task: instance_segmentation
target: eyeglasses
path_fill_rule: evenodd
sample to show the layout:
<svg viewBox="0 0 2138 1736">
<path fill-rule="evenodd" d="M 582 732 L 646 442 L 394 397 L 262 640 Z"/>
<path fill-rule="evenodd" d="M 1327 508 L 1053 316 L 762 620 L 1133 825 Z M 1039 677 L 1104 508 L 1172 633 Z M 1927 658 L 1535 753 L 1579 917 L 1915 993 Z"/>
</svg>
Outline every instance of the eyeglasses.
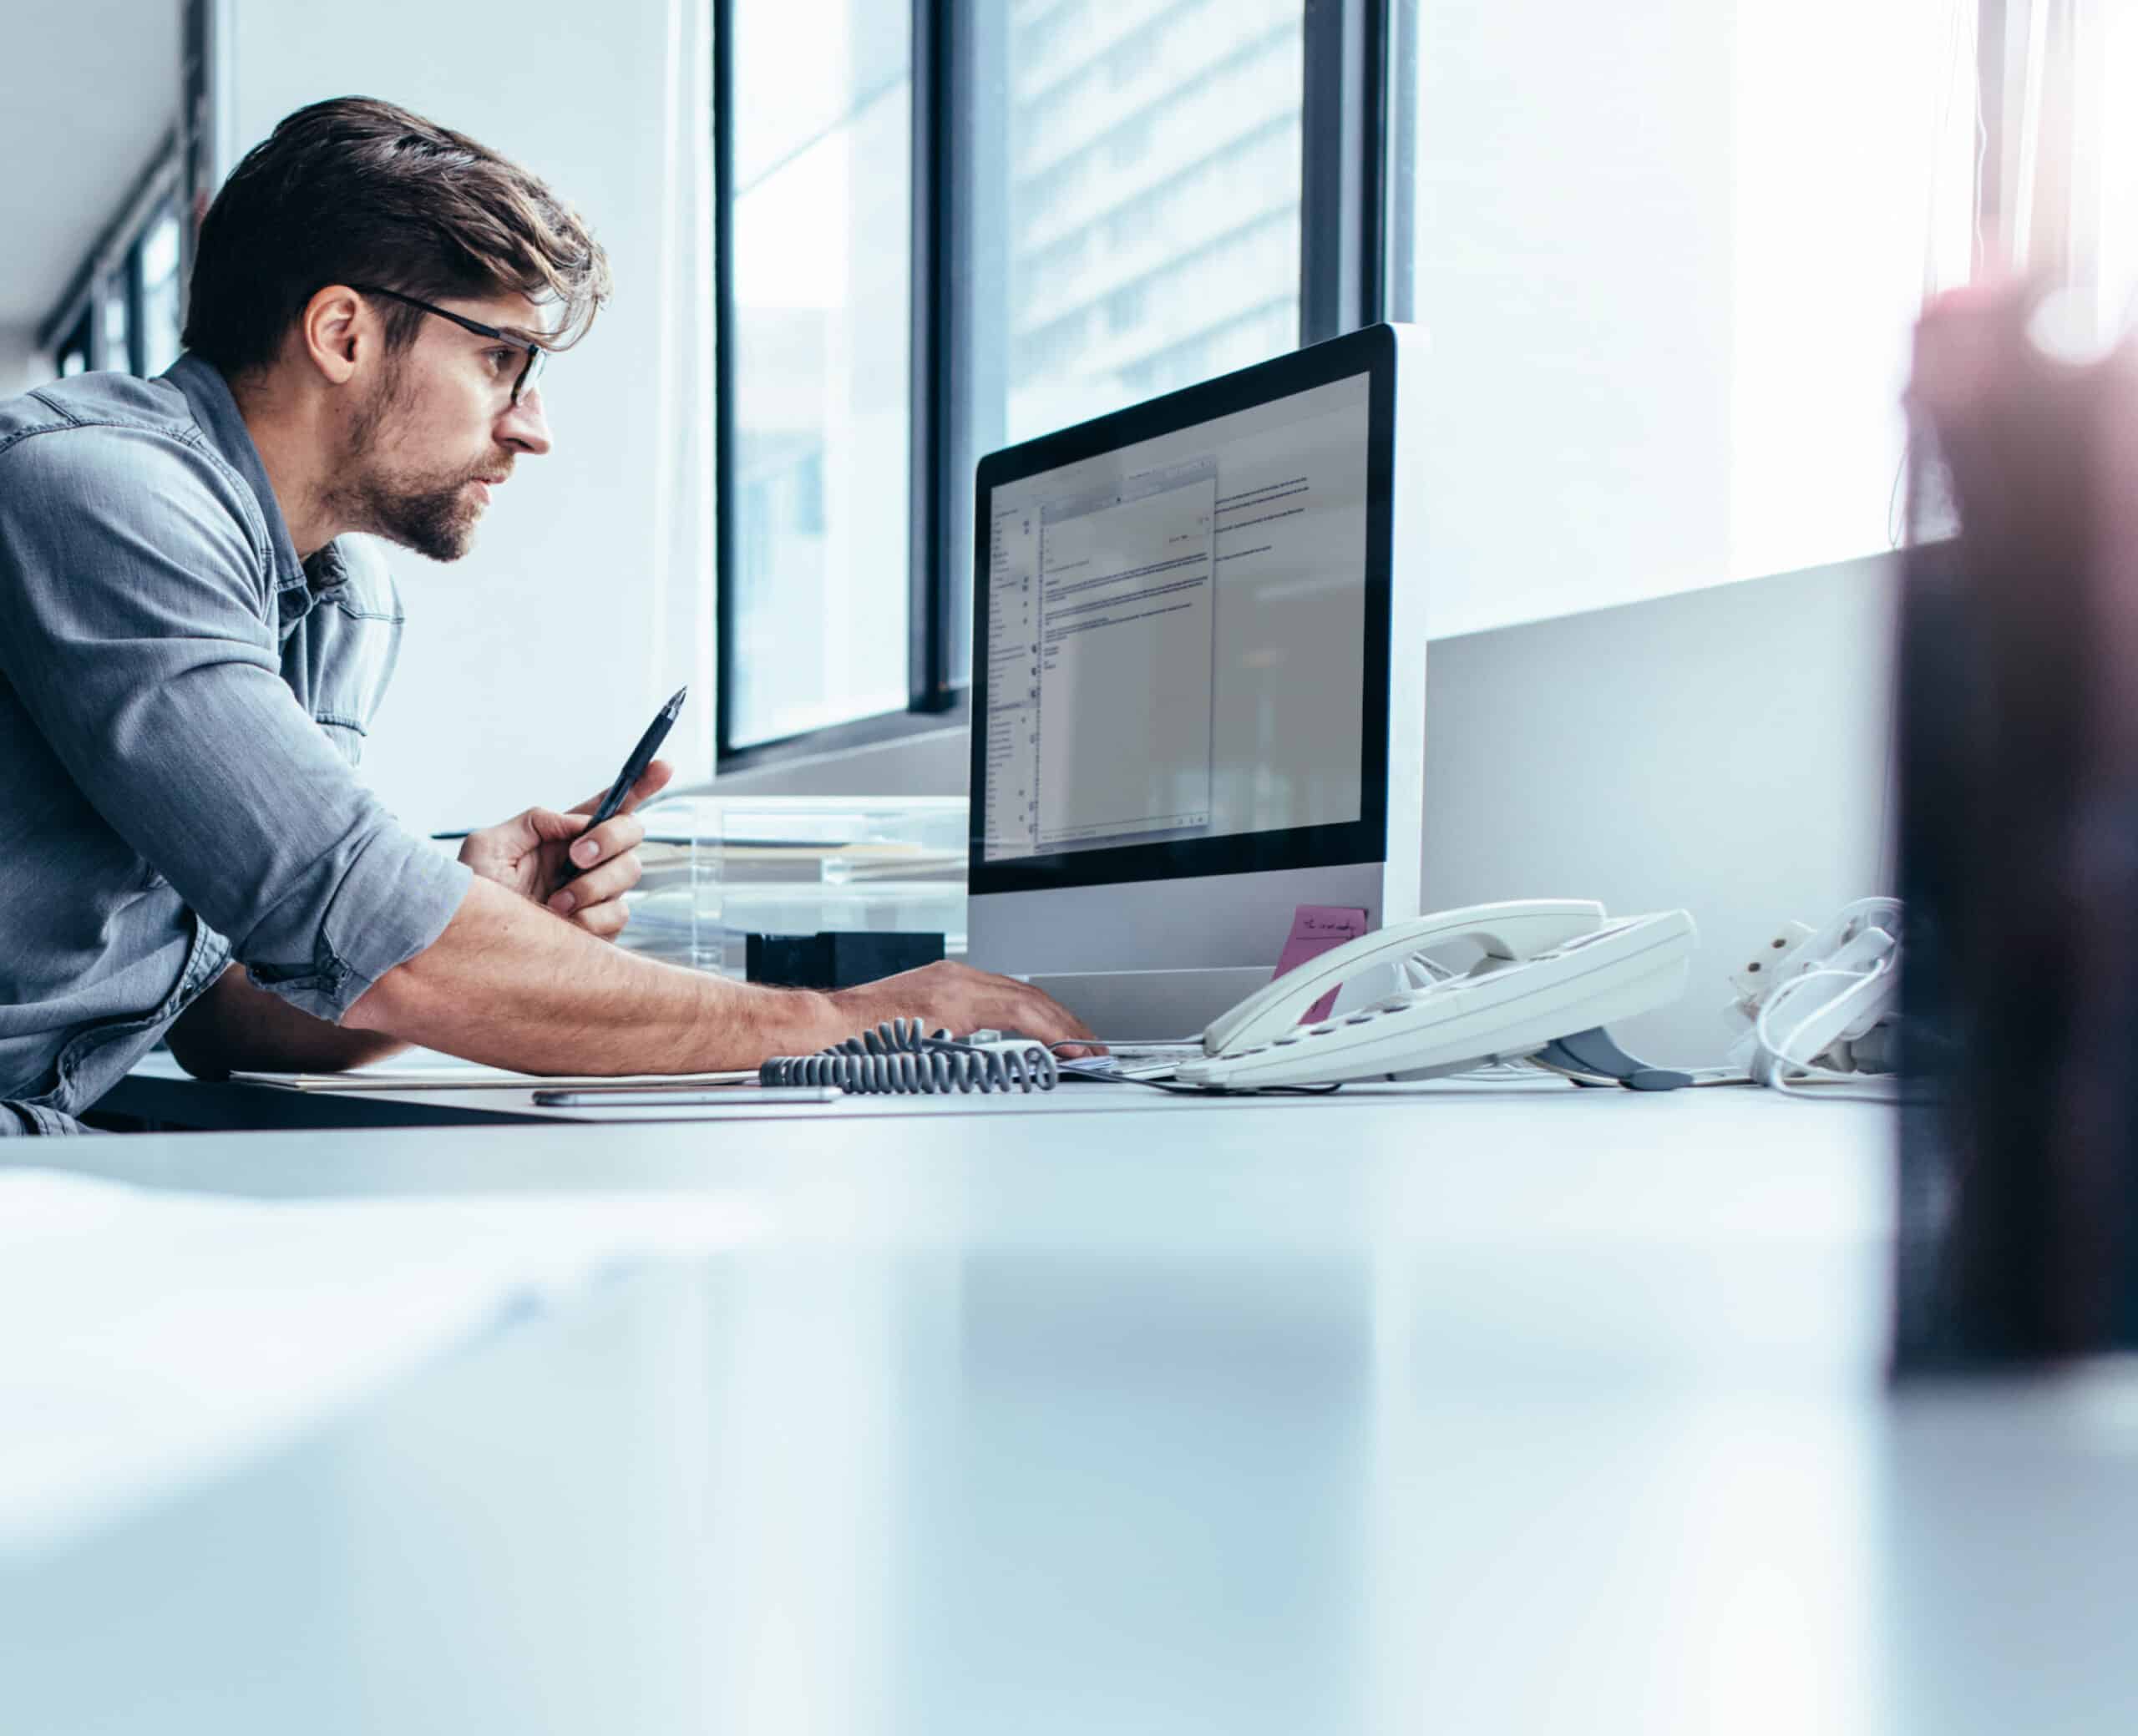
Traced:
<svg viewBox="0 0 2138 1736">
<path fill-rule="evenodd" d="M 543 373 L 549 352 L 525 337 L 466 317 L 403 293 L 380 286 L 352 283 L 349 286 L 366 294 L 384 296 L 447 320 L 472 333 L 525 354 L 512 387 L 510 402 L 515 407 Z"/>
</svg>

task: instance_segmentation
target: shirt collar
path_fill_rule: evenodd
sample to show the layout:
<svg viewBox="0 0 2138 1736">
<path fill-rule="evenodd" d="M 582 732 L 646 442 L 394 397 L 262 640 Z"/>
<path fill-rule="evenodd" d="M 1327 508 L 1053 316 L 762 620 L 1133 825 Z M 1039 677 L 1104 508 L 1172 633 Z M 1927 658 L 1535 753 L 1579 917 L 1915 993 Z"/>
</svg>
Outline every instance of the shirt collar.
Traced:
<svg viewBox="0 0 2138 1736">
<path fill-rule="evenodd" d="M 241 475 L 253 492 L 263 516 L 275 561 L 279 610 L 285 634 L 322 598 L 334 593 L 347 582 L 347 568 L 339 549 L 331 541 L 306 562 L 300 559 L 258 451 L 224 376 L 212 362 L 189 352 L 172 364 L 165 377 L 178 386 L 211 445 Z"/>
</svg>

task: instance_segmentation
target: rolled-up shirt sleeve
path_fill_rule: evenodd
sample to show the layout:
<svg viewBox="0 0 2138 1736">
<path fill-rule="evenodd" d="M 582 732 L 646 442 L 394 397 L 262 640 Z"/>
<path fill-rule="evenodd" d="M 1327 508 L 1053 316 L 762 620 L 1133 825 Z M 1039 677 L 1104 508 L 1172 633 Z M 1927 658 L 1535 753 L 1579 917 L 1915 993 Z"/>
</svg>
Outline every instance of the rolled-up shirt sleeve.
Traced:
<svg viewBox="0 0 2138 1736">
<path fill-rule="evenodd" d="M 96 812 L 230 944 L 256 982 L 312 1015 L 336 1022 L 382 975 L 433 944 L 460 905 L 470 873 L 399 825 L 326 739 L 281 676 L 271 561 L 243 481 L 213 456 L 158 430 L 104 428 L 36 433 L 0 451 L 0 489 L 8 496 L 8 535 L 0 541 L 0 667 Z"/>
</svg>

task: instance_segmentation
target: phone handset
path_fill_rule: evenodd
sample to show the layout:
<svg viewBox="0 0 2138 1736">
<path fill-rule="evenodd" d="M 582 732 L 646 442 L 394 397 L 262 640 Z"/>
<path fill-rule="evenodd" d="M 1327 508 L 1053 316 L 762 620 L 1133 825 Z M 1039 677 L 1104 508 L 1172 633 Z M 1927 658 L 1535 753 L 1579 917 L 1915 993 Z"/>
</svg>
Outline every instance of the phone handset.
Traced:
<svg viewBox="0 0 2138 1736">
<path fill-rule="evenodd" d="M 1457 908 L 1395 924 L 1354 939 L 1300 966 L 1244 1000 L 1208 1025 L 1203 1035 L 1203 1051 L 1210 1056 L 1229 1055 L 1274 1040 L 1294 1027 L 1308 1008 L 1331 989 L 1376 964 L 1399 962 L 1427 949 L 1467 939 L 1478 943 L 1488 957 L 1516 961 L 1546 952 L 1602 926 L 1607 917 L 1601 903 L 1586 900 L 1515 900 Z"/>
</svg>

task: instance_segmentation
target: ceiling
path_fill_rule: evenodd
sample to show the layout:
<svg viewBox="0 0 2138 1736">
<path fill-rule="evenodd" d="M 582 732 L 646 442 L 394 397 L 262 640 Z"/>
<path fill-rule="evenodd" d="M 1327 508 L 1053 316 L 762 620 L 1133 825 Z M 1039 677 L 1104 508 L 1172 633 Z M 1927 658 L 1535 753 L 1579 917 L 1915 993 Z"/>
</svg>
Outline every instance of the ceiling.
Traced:
<svg viewBox="0 0 2138 1736">
<path fill-rule="evenodd" d="M 177 118 L 181 103 L 181 19 L 184 0 L 0 0 L 0 159 L 8 165 L 0 174 L 0 325 L 34 325 L 47 316 Z"/>
</svg>

